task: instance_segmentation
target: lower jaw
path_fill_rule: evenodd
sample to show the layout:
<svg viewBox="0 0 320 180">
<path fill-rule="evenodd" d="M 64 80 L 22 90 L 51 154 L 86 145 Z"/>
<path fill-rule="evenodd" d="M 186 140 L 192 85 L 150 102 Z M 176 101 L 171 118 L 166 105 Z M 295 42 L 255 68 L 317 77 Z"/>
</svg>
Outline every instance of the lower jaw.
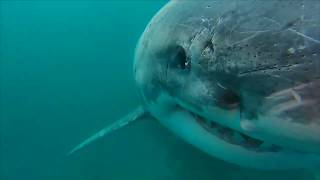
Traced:
<svg viewBox="0 0 320 180">
<path fill-rule="evenodd" d="M 237 141 L 231 144 L 230 140 L 225 140 L 230 137 L 223 134 L 225 133 L 216 134 L 208 129 L 207 125 L 201 122 L 201 118 L 185 109 L 180 107 L 165 115 L 161 114 L 158 114 L 158 118 L 161 123 L 177 135 L 189 143 L 197 147 L 210 155 L 234 164 L 238 164 L 238 165 L 251 168 L 267 170 L 296 169 L 307 169 L 315 167 L 320 167 L 320 157 L 310 154 L 297 153 L 289 151 L 283 151 L 278 147 L 272 150 L 272 146 L 267 149 L 256 148 L 255 141 L 252 146 L 250 139 L 241 143 Z"/>
<path fill-rule="evenodd" d="M 193 113 L 191 113 L 199 124 L 207 131 L 215 136 L 216 136 L 227 143 L 228 143 L 239 146 L 246 149 L 250 151 L 259 152 L 273 152 L 275 153 L 278 152 L 286 150 L 280 146 L 257 139 L 244 134 L 235 130 L 231 129 L 227 127 L 224 127 L 212 121 L 207 120 Z"/>
</svg>

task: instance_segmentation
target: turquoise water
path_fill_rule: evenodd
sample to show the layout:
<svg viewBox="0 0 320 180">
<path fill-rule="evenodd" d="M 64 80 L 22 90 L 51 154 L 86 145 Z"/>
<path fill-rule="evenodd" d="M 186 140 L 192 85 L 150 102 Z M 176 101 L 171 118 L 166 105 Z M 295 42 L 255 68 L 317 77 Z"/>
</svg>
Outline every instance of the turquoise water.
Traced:
<svg viewBox="0 0 320 180">
<path fill-rule="evenodd" d="M 257 171 L 238 167 L 210 157 L 181 141 L 153 120 L 147 119 L 115 133 L 93 144 L 70 157 L 65 154 L 85 138 L 134 109 L 140 102 L 134 85 L 132 73 L 132 59 L 136 43 L 145 26 L 154 14 L 164 5 L 166 1 L 156 0 L 152 1 L 105 1 L 101 2 L 69 1 L 48 2 L 34 1 L 0 1 L 0 9 L 0 104 L 0 180 L 47 180 L 66 179 L 70 180 L 135 179 L 176 179 L 181 180 L 208 179 L 227 180 L 238 179 L 245 180 L 290 179 L 294 180 L 313 179 L 311 173 L 299 171 Z"/>
</svg>

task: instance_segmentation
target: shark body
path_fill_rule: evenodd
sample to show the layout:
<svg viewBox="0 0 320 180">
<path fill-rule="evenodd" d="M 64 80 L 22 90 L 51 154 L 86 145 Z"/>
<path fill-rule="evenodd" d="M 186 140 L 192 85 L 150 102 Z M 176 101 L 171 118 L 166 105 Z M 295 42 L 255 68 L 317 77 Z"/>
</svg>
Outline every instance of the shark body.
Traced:
<svg viewBox="0 0 320 180">
<path fill-rule="evenodd" d="M 320 1 L 266 1 L 252 0 L 240 1 L 236 0 L 224 1 L 220 0 L 190 1 L 173 0 L 163 7 L 151 21 L 141 37 L 136 50 L 134 66 L 134 74 L 137 87 L 143 101 L 143 105 L 126 117 L 112 125 L 107 127 L 72 150 L 71 154 L 93 141 L 117 129 L 146 116 L 151 116 L 184 140 L 212 156 L 242 166 L 260 169 L 315 169 L 320 167 L 320 15 Z"/>
</svg>

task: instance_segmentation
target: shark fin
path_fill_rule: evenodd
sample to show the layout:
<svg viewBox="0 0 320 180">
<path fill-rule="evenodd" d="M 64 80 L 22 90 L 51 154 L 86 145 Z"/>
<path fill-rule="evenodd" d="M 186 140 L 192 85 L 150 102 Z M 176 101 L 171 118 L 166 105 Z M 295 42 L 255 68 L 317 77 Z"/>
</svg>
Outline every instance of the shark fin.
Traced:
<svg viewBox="0 0 320 180">
<path fill-rule="evenodd" d="M 85 140 L 74 148 L 67 154 L 70 155 L 71 155 L 88 145 L 97 140 L 119 129 L 128 125 L 137 120 L 141 119 L 147 115 L 148 115 L 148 112 L 141 106 L 139 106 L 139 107 L 123 118 L 107 126 L 90 137 Z"/>
</svg>

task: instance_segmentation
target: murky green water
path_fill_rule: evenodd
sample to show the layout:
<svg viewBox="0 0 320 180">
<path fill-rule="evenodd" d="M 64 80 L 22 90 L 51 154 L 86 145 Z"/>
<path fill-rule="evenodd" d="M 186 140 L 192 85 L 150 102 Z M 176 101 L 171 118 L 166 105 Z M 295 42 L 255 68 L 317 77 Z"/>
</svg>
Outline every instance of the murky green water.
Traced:
<svg viewBox="0 0 320 180">
<path fill-rule="evenodd" d="M 167 2 L 158 0 L 150 1 L 106 1 L 100 2 L 70 1 L 46 2 L 40 1 L 0 1 L 0 9 L 0 108 L 0 180 L 63 180 L 138 179 L 159 179 L 198 180 L 207 179 L 226 180 L 289 179 L 294 180 L 313 179 L 311 173 L 295 171 L 256 171 L 235 166 L 210 157 L 181 141 L 153 120 L 140 121 L 129 128 L 125 128 L 98 142 L 70 157 L 65 156 L 67 152 L 86 137 L 129 112 L 140 103 L 133 81 L 132 70 L 133 53 L 137 41 L 149 20 Z"/>
</svg>

